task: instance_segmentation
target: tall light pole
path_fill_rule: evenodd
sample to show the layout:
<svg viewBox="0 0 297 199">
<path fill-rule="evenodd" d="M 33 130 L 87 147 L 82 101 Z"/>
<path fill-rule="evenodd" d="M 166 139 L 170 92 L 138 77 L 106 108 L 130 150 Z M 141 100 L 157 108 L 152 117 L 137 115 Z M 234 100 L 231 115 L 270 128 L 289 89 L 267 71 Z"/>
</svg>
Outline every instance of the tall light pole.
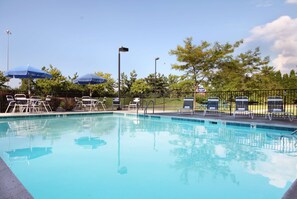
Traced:
<svg viewBox="0 0 297 199">
<path fill-rule="evenodd" d="M 9 69 L 9 36 L 12 34 L 10 30 L 6 30 L 7 36 L 8 36 L 7 39 L 7 72 Z"/>
<path fill-rule="evenodd" d="M 129 48 L 125 47 L 124 48 L 123 46 L 119 48 L 118 53 L 118 93 L 119 105 L 118 110 L 121 110 L 120 99 L 120 52 L 128 52 L 129 50 Z"/>
<path fill-rule="evenodd" d="M 156 88 L 157 86 L 156 85 L 157 71 L 157 60 L 159 60 L 159 57 L 155 58 L 155 74 L 154 81 L 155 93 L 157 89 Z M 154 99 L 155 102 L 155 106 L 156 104 L 156 93 L 155 96 L 155 101 Z"/>
<path fill-rule="evenodd" d="M 159 57 L 158 57 L 156 58 L 155 59 L 155 78 L 154 76 L 155 79 L 155 83 L 154 81 L 155 87 L 155 91 L 156 89 L 156 85 L 157 71 L 157 60 L 159 60 Z"/>
</svg>

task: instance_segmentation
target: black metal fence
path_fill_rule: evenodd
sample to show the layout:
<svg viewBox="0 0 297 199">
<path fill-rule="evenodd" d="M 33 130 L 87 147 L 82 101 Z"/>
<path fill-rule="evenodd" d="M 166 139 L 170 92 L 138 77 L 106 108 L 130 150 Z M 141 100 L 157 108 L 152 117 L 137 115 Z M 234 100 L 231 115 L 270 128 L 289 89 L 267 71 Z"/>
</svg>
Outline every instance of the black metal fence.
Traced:
<svg viewBox="0 0 297 199">
<path fill-rule="evenodd" d="M 267 100 L 269 96 L 278 96 L 282 97 L 284 106 L 284 111 L 292 113 L 297 118 L 297 89 L 283 89 L 279 90 L 259 90 L 237 91 L 220 91 L 200 93 L 195 93 L 196 99 L 195 102 L 195 111 L 197 112 L 204 111 L 207 103 L 207 99 L 211 97 L 219 97 L 219 111 L 224 114 L 232 114 L 235 110 L 235 98 L 239 96 L 247 96 L 249 100 L 249 110 L 253 111 L 254 115 L 259 116 L 263 116 L 267 113 L 268 109 L 268 105 Z M 153 100 L 155 102 L 154 109 L 166 111 L 176 111 L 183 106 L 183 99 L 186 97 L 193 97 L 194 93 L 176 92 L 174 93 L 170 93 L 165 96 L 149 97 L 141 97 L 142 99 L 141 107 L 145 106 L 147 101 Z M 132 98 L 123 98 L 121 103 L 127 106 L 127 102 Z M 149 108 L 153 108 L 151 104 Z"/>
<path fill-rule="evenodd" d="M 203 111 L 209 97 L 219 97 L 219 111 L 224 114 L 232 114 L 235 109 L 235 98 L 238 96 L 247 96 L 249 100 L 249 110 L 253 111 L 256 116 L 262 116 L 266 114 L 268 109 L 267 100 L 269 96 L 278 96 L 282 97 L 284 105 L 284 110 L 291 113 L 297 118 L 297 89 L 283 89 L 279 90 L 259 90 L 237 91 L 220 91 L 200 93 L 195 93 L 196 96 L 195 105 L 195 111 L 198 112 Z M 121 102 L 122 108 L 127 108 L 134 97 L 140 97 L 141 101 L 140 105 L 143 109 L 150 100 L 154 101 L 154 109 L 160 111 L 176 111 L 183 106 L 183 99 L 186 97 L 193 97 L 194 93 L 176 92 L 172 92 L 160 95 L 153 93 L 148 93 L 138 96 L 132 96 L 122 95 Z M 11 91 L 0 91 L 0 108 L 1 112 L 4 112 L 7 105 L 6 94 L 15 94 Z M 66 98 L 81 97 L 80 94 L 71 92 L 69 93 L 59 93 L 57 97 L 62 98 Z M 109 110 L 112 106 L 112 100 L 114 96 L 92 96 L 95 98 L 103 99 L 103 97 L 106 97 L 106 105 Z M 148 109 L 152 109 L 153 105 L 151 102 Z"/>
</svg>

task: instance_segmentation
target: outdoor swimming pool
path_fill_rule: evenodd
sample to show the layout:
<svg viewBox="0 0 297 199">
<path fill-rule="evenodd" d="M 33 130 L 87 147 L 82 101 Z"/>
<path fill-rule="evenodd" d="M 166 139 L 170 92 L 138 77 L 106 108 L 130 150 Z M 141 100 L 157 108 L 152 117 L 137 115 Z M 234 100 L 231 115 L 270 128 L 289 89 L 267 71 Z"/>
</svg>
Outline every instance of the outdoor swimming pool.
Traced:
<svg viewBox="0 0 297 199">
<path fill-rule="evenodd" d="M 168 117 L 137 117 L 133 115 L 113 114 L 96 114 L 96 115 L 57 117 L 42 117 L 19 119 L 6 119 L 0 121 L 0 155 L 28 190 L 37 199 L 80 198 L 100 198 L 107 199 L 116 198 L 181 199 L 203 198 L 212 199 L 222 198 L 235 199 L 279 199 L 290 186 L 297 176 L 297 152 L 296 139 L 289 136 L 291 131 L 246 127 L 222 122 L 196 121 L 191 121 Z"/>
</svg>

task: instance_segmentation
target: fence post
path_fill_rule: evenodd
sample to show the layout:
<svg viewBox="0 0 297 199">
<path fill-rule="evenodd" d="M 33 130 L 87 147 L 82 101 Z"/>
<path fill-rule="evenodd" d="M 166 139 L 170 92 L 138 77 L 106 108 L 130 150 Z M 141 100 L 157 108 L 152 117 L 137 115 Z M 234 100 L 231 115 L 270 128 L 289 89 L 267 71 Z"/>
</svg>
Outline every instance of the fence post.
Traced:
<svg viewBox="0 0 297 199">
<path fill-rule="evenodd" d="M 229 109 L 230 113 L 229 113 L 231 117 L 232 113 L 232 92 L 230 92 L 230 108 Z"/>
<path fill-rule="evenodd" d="M 286 111 L 286 102 L 287 104 L 286 95 L 286 90 L 283 91 L 284 99 L 284 111 Z"/>
<path fill-rule="evenodd" d="M 165 112 L 165 97 L 163 97 L 163 112 Z"/>
</svg>

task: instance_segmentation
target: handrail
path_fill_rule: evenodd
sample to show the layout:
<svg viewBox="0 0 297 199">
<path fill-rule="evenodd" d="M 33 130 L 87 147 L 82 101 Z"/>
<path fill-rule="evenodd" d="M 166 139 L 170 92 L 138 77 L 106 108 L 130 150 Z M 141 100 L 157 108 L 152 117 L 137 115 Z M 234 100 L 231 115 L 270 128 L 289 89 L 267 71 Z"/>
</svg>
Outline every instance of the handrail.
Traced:
<svg viewBox="0 0 297 199">
<path fill-rule="evenodd" d="M 150 100 L 148 103 L 148 101 L 144 101 L 146 102 L 146 105 L 144 109 L 144 114 L 147 114 L 147 111 L 148 107 L 152 101 L 153 109 L 153 115 L 154 113 L 154 100 Z"/>
<path fill-rule="evenodd" d="M 297 130 L 296 130 L 292 132 L 291 135 L 293 135 L 297 134 Z"/>
<path fill-rule="evenodd" d="M 293 146 L 297 147 L 297 129 L 291 133 L 290 136 L 295 139 L 295 145 Z M 282 136 L 281 135 L 280 140 L 284 139 L 284 136 Z"/>
</svg>

